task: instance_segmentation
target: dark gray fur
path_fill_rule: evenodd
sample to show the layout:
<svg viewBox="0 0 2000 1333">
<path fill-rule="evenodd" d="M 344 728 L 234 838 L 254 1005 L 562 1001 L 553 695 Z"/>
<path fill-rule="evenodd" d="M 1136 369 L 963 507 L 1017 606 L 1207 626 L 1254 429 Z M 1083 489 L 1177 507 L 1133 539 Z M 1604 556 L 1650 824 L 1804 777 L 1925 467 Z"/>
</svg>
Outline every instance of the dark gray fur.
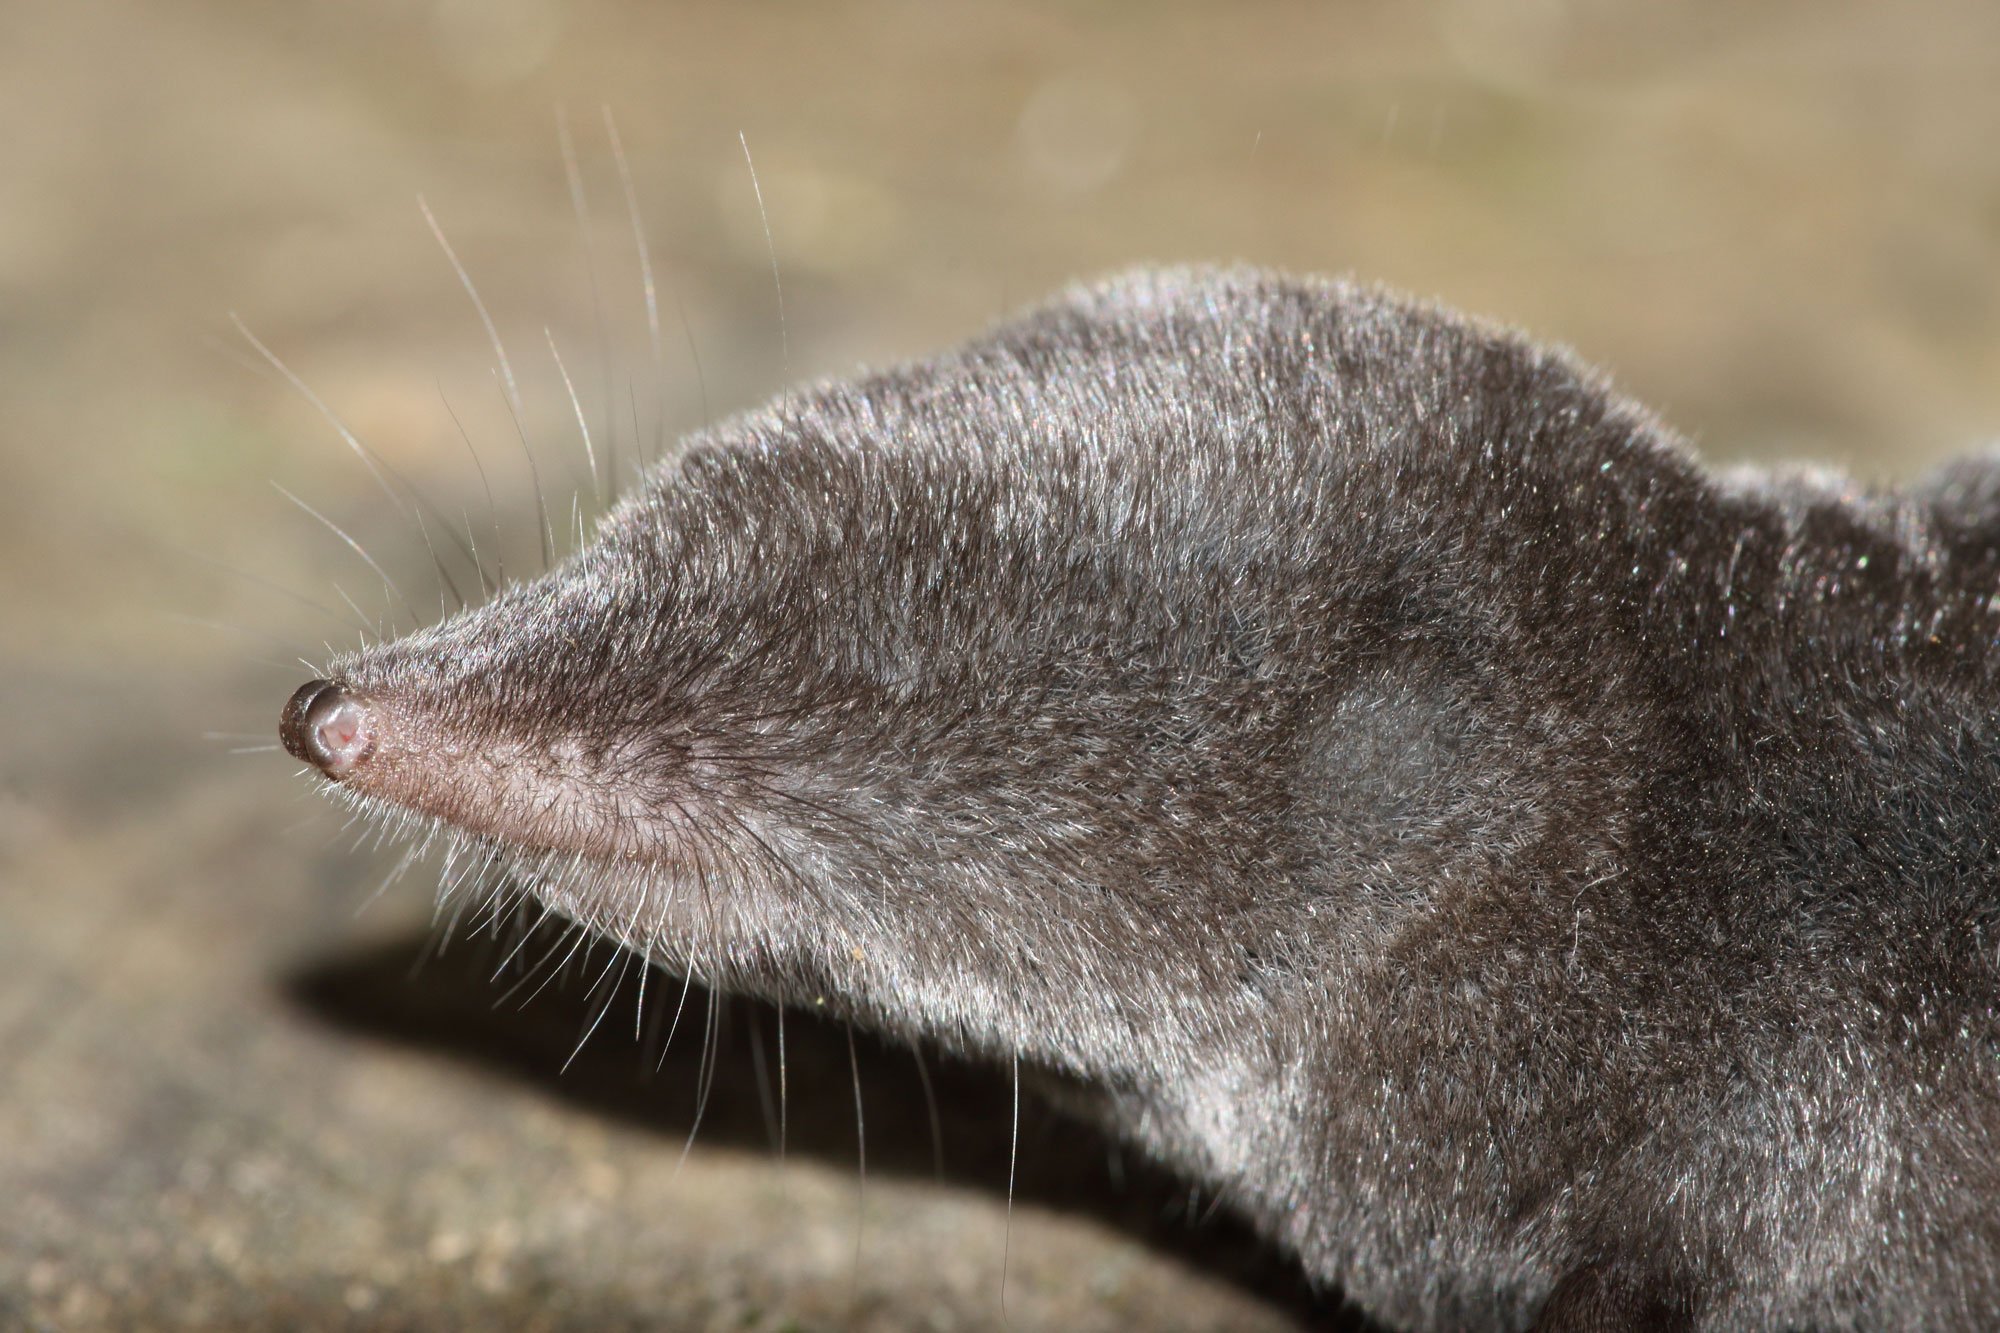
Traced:
<svg viewBox="0 0 2000 1333">
<path fill-rule="evenodd" d="M 379 723 L 375 749 L 340 783 L 366 804 L 437 818 L 531 877 L 556 908 L 706 982 L 791 1003 L 824 1002 L 880 1030 L 1047 1068 L 1095 1095 L 1109 1124 L 1224 1197 L 1379 1318 L 1407 1328 L 1967 1329 L 2000 1327 L 2000 721 L 2000 466 L 1975 458 L 1903 492 L 1873 492 L 1825 473 L 1707 475 L 1657 422 L 1571 360 L 1505 332 L 1372 290 L 1240 272 L 1173 271 L 1083 288 L 940 358 L 796 393 L 701 436 L 611 514 L 595 546 L 483 607 L 330 668 Z"/>
</svg>

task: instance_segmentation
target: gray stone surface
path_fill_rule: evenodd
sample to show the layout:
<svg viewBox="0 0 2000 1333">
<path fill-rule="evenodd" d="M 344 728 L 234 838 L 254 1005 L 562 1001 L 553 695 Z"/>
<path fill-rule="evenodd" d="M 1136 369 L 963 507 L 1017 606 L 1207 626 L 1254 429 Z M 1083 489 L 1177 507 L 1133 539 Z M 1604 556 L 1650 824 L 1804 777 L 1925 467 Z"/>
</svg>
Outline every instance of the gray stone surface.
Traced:
<svg viewBox="0 0 2000 1333">
<path fill-rule="evenodd" d="M 351 424 L 518 573 L 540 561 L 528 475 L 475 317 L 414 206 L 422 191 L 477 279 L 514 356 L 559 547 L 586 471 L 542 332 L 551 329 L 619 461 L 798 378 L 936 347 L 1064 279 L 1142 260 L 1221 258 L 1380 277 L 1575 343 L 1724 458 L 1799 452 L 1899 474 L 2000 430 L 2000 12 L 1987 4 L 1293 6 L 698 5 L 75 3 L 0 7 L 0 788 L 0 1328 L 1276 1329 L 1337 1318 L 1302 1303 L 1294 1276 L 1186 1192 L 1028 1101 L 1009 1219 L 1010 1089 L 1000 1075 L 933 1060 L 944 1169 L 910 1055 L 858 1044 L 869 1165 L 859 1172 L 846 1034 L 789 1019 L 786 1156 L 773 1154 L 750 1034 L 776 1045 L 771 1011 L 729 1006 L 694 1146 L 707 999 L 694 995 L 672 1045 L 634 1034 L 630 987 L 574 1062 L 602 952 L 524 1006 L 492 982 L 493 944 L 463 937 L 432 958 L 423 869 L 373 898 L 395 855 L 360 846 L 272 745 L 276 710 L 326 640 L 393 613 L 378 581 L 329 533 L 270 489 L 275 480 L 353 532 L 421 603 L 434 595 L 422 542 L 316 412 L 251 354 L 226 317 L 234 309 Z M 664 303 L 655 354 L 601 102 L 616 109 Z M 567 105 L 591 212 L 573 218 L 554 123 Z M 784 289 L 783 332 L 740 133 L 753 149 Z"/>
</svg>

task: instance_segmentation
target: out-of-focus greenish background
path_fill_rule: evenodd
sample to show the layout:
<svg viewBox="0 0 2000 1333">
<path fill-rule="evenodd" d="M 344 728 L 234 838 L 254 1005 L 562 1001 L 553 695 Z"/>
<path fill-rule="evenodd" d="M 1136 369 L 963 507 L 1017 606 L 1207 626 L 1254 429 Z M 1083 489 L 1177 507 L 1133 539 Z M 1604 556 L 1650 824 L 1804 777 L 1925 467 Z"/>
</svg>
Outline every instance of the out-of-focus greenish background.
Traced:
<svg viewBox="0 0 2000 1333">
<path fill-rule="evenodd" d="M 233 311 L 382 456 L 486 535 L 489 484 L 512 571 L 538 560 L 529 476 L 477 316 L 418 210 L 421 193 L 476 281 L 522 378 L 527 430 L 561 539 L 584 466 L 547 338 L 560 348 L 596 428 L 622 456 L 809 377 L 935 349 L 1068 280 L 1144 261 L 1230 260 L 1379 279 L 1570 343 L 1721 461 L 1803 456 L 1894 479 L 2000 433 L 2000 8 L 1970 0 L 1878 4 L 1459 0 L 1441 4 L 568 4 L 523 0 L 313 4 L 71 2 L 0 8 L 0 1326 L 997 1328 L 1003 1254 L 1012 1327 L 1283 1328 L 1303 1305 L 1152 1205 L 1052 1170 L 1005 1220 L 1003 1084 L 977 1085 L 945 1109 L 976 1162 L 935 1184 L 896 1153 L 916 1095 L 889 1071 L 869 1091 L 881 1125 L 859 1239 L 845 1048 L 803 1046 L 838 1065 L 796 1116 L 806 1145 L 781 1168 L 725 1115 L 680 1164 L 693 1062 L 670 1065 L 653 1119 L 625 1029 L 583 1073 L 557 1074 L 567 1049 L 424 971 L 403 982 L 428 896 L 413 882 L 357 912 L 388 863 L 349 842 L 268 736 L 306 656 L 390 610 L 379 581 L 274 481 L 353 532 L 421 603 L 433 595 L 422 539 L 313 408 L 260 362 L 228 318 Z M 604 106 L 615 115 L 661 298 L 657 354 Z M 557 125 L 566 118 L 585 206 L 573 205 Z"/>
</svg>

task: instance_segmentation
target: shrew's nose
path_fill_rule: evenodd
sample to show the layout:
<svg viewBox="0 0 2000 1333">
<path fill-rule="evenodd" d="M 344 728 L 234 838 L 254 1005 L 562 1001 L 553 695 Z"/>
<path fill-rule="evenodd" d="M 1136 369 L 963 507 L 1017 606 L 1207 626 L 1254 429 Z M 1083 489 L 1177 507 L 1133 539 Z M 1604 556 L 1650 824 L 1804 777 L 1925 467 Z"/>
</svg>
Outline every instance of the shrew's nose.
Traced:
<svg viewBox="0 0 2000 1333">
<path fill-rule="evenodd" d="M 368 705 L 333 681 L 321 679 L 308 682 L 296 691 L 284 709 L 280 725 L 281 742 L 294 757 L 311 764 L 330 776 L 340 776 L 352 770 L 374 748 L 375 730 Z"/>
</svg>

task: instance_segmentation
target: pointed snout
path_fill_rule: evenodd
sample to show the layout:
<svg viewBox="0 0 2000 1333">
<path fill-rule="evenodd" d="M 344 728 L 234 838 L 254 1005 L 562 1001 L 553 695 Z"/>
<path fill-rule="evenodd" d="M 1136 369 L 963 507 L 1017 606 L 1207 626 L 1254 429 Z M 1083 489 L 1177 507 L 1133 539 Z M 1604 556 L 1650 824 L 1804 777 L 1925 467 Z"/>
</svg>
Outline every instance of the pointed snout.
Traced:
<svg viewBox="0 0 2000 1333">
<path fill-rule="evenodd" d="M 376 721 L 366 703 L 336 682 L 322 679 L 307 682 L 294 693 L 281 715 L 280 738 L 288 753 L 333 777 L 344 776 L 369 755 L 376 743 Z"/>
</svg>

